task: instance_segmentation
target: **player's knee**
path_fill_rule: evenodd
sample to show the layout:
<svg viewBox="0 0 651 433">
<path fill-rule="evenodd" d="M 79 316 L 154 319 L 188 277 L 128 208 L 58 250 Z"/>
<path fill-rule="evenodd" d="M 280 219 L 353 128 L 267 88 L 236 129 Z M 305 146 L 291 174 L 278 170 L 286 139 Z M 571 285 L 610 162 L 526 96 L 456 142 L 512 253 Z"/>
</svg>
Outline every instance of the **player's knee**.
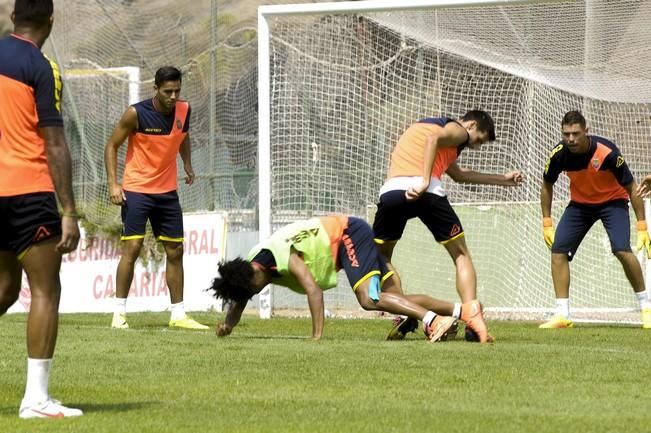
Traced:
<svg viewBox="0 0 651 433">
<path fill-rule="evenodd" d="M 552 265 L 560 265 L 565 263 L 569 261 L 568 256 L 566 253 L 552 253 L 551 255 L 551 259 Z"/>
<path fill-rule="evenodd" d="M 15 304 L 18 299 L 18 294 L 10 293 L 0 293 L 0 316 L 7 312 L 7 311 L 11 306 Z"/>
<path fill-rule="evenodd" d="M 366 311 L 373 311 L 378 310 L 377 304 L 370 299 L 371 298 L 367 298 L 364 300 L 360 300 L 359 303 L 362 308 Z"/>
<path fill-rule="evenodd" d="M 459 270 L 468 269 L 466 270 L 474 269 L 474 264 L 470 255 L 467 250 L 463 251 L 459 251 L 458 254 L 452 256 L 455 265 Z"/>
<path fill-rule="evenodd" d="M 631 252 L 633 251 L 621 250 L 616 250 L 618 251 L 613 251 L 613 253 L 618 260 L 623 263 L 627 261 L 630 257 L 635 258 L 635 255 Z"/>
<path fill-rule="evenodd" d="M 7 285 L 0 284 L 0 315 L 2 315 L 18 300 L 20 288 L 20 284 L 17 288 L 11 288 Z"/>
<path fill-rule="evenodd" d="M 122 252 L 121 259 L 126 261 L 135 263 L 139 255 L 141 249 L 142 243 L 125 243 L 122 247 Z"/>
<path fill-rule="evenodd" d="M 183 244 L 181 243 L 175 243 L 173 244 L 169 244 L 165 246 L 166 256 L 168 261 L 181 261 L 184 253 Z"/>
<path fill-rule="evenodd" d="M 472 263 L 471 257 L 465 241 L 463 237 L 445 243 L 444 246 L 455 263 L 464 262 L 468 262 Z"/>
<path fill-rule="evenodd" d="M 362 291 L 366 288 L 359 287 L 356 292 L 356 296 L 359 304 L 364 310 L 368 311 L 377 310 L 377 306 L 375 302 L 369 297 L 367 293 Z"/>
</svg>

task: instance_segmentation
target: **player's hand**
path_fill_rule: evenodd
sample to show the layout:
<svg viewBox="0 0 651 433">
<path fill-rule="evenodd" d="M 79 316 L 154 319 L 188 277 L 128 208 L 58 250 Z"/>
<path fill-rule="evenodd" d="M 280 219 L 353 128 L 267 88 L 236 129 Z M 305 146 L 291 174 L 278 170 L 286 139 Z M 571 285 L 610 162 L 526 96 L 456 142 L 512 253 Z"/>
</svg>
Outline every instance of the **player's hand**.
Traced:
<svg viewBox="0 0 651 433">
<path fill-rule="evenodd" d="M 220 337 L 224 337 L 229 335 L 232 333 L 233 327 L 229 326 L 224 323 L 219 323 L 216 325 L 216 329 L 215 331 L 217 336 Z"/>
<path fill-rule="evenodd" d="M 414 201 L 420 198 L 429 187 L 429 182 L 422 182 L 420 186 L 414 187 L 410 187 L 405 193 L 405 197 L 407 201 Z"/>
<path fill-rule="evenodd" d="M 194 181 L 195 175 L 191 166 L 186 164 L 185 166 L 184 164 L 184 169 L 186 174 L 185 179 L 185 183 L 188 185 L 192 185 Z"/>
<path fill-rule="evenodd" d="M 126 201 L 126 197 L 122 188 L 121 185 L 116 183 L 117 184 L 110 185 L 109 188 L 110 199 L 111 203 L 122 206 Z"/>
<path fill-rule="evenodd" d="M 62 254 L 68 253 L 76 249 L 80 238 L 80 235 L 77 218 L 76 216 L 63 216 L 61 222 L 62 232 L 60 241 L 56 246 L 57 251 Z"/>
<path fill-rule="evenodd" d="M 651 175 L 647 175 L 638 186 L 636 192 L 639 196 L 644 197 L 648 197 L 651 193 Z"/>
<path fill-rule="evenodd" d="M 504 176 L 506 183 L 507 186 L 516 186 L 520 185 L 523 181 L 523 176 L 521 172 L 517 170 L 505 173 Z"/>
<path fill-rule="evenodd" d="M 551 217 L 543 217 L 543 234 L 546 245 L 551 250 L 552 246 L 554 242 L 555 231 L 553 225 Z"/>
<path fill-rule="evenodd" d="M 637 241 L 636 246 L 637 252 L 644 248 L 647 258 L 651 258 L 651 242 L 647 228 L 647 223 L 643 220 L 636 222 L 637 232 Z"/>
</svg>

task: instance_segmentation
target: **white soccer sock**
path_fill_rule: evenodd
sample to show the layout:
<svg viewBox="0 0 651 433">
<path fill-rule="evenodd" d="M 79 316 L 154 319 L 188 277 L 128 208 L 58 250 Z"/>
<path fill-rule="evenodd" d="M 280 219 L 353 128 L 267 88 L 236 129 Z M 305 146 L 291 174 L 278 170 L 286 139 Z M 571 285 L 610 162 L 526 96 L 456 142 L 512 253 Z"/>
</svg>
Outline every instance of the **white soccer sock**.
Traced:
<svg viewBox="0 0 651 433">
<path fill-rule="evenodd" d="M 640 306 L 640 309 L 648 308 L 651 306 L 649 303 L 649 298 L 647 290 L 646 290 L 639 292 L 635 292 L 637 298 Z"/>
<path fill-rule="evenodd" d="M 123 314 L 126 315 L 126 304 L 127 298 L 117 298 L 116 296 L 115 301 L 115 313 L 119 314 Z"/>
<path fill-rule="evenodd" d="M 27 363 L 27 378 L 24 397 L 23 400 L 23 404 L 30 405 L 46 401 L 49 397 L 48 388 L 50 371 L 52 363 L 52 359 L 38 359 L 28 358 Z"/>
<path fill-rule="evenodd" d="M 437 315 L 432 311 L 427 311 L 423 319 L 423 323 L 429 326 L 434 319 L 435 319 Z"/>
<path fill-rule="evenodd" d="M 461 303 L 454 303 L 454 307 L 452 315 L 455 319 L 459 319 L 460 318 L 461 310 Z"/>
<path fill-rule="evenodd" d="M 180 302 L 175 304 L 171 304 L 171 320 L 180 320 L 184 318 L 185 317 L 184 302 L 182 301 Z"/>
<path fill-rule="evenodd" d="M 570 315 L 569 306 L 569 298 L 556 298 L 556 306 L 557 314 L 567 319 L 569 319 Z"/>
</svg>

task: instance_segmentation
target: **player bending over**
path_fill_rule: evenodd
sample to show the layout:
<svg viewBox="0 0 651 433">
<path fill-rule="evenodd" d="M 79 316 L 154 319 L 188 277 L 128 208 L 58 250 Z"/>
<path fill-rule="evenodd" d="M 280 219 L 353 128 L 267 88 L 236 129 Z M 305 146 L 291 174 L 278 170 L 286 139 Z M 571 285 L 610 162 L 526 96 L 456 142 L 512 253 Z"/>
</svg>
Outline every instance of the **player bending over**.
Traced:
<svg viewBox="0 0 651 433">
<path fill-rule="evenodd" d="M 312 339 L 321 339 L 324 323 L 323 291 L 335 287 L 337 283 L 337 271 L 343 268 L 361 307 L 366 310 L 377 310 L 406 316 L 422 321 L 426 338 L 431 342 L 445 340 L 456 328 L 457 320 L 453 317 L 438 315 L 433 310 L 451 312 L 453 307 L 451 303 L 440 301 L 421 295 L 403 296 L 400 288 L 394 286 L 389 278 L 392 274 L 374 243 L 372 230 L 366 222 L 358 218 L 345 216 L 330 216 L 301 221 L 285 226 L 251 250 L 247 261 L 240 258 L 219 264 L 220 277 L 214 279 L 211 288 L 215 297 L 231 301 L 224 322 L 217 325 L 216 332 L 218 336 L 228 336 L 238 323 L 248 301 L 270 283 L 287 287 L 293 291 L 307 295 L 312 321 Z"/>
</svg>

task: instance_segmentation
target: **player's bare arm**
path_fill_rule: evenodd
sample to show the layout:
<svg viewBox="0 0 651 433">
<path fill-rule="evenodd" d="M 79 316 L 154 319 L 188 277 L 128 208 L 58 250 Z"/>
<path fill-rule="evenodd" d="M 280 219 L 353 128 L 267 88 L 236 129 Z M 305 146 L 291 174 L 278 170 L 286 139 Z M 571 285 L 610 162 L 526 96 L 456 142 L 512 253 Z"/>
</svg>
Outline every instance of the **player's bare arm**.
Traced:
<svg viewBox="0 0 651 433">
<path fill-rule="evenodd" d="M 110 138 L 106 144 L 104 154 L 110 200 L 114 205 L 122 205 L 126 199 L 121 186 L 117 181 L 117 158 L 118 150 L 122 144 L 126 141 L 129 135 L 137 129 L 138 123 L 136 109 L 130 106 L 125 112 L 115 128 Z"/>
<path fill-rule="evenodd" d="M 77 220 L 76 206 L 75 204 L 72 185 L 72 179 L 71 158 L 62 127 L 44 127 L 39 129 L 39 133 L 44 138 L 46 147 L 48 167 L 51 175 L 58 199 L 63 209 L 62 223 L 62 233 L 61 238 L 56 247 L 60 253 L 67 253 L 76 249 L 80 236 Z"/>
<path fill-rule="evenodd" d="M 322 335 L 324 323 L 324 314 L 323 291 L 316 283 L 309 269 L 297 252 L 293 251 L 290 255 L 288 266 L 290 272 L 304 289 L 306 293 L 312 319 L 312 339 L 319 340 Z"/>
<path fill-rule="evenodd" d="M 460 167 L 455 161 L 448 168 L 446 172 L 455 182 L 462 183 L 482 184 L 506 186 L 517 186 L 521 184 L 523 180 L 523 174 L 519 171 L 512 171 L 502 174 L 491 174 L 474 171 Z"/>
<path fill-rule="evenodd" d="M 553 197 L 553 184 L 543 180 L 541 188 L 540 199 L 543 222 L 543 236 L 546 244 L 550 249 L 553 244 L 555 231 L 554 230 L 551 217 L 551 209 Z"/>
<path fill-rule="evenodd" d="M 636 190 L 636 194 L 642 197 L 648 197 L 651 193 L 651 175 L 646 175 L 637 187 Z"/>
<path fill-rule="evenodd" d="M 624 187 L 629 195 L 632 207 L 636 216 L 636 221 L 645 221 L 644 204 L 643 200 L 636 192 L 639 188 L 634 181 L 624 186 Z"/>
<path fill-rule="evenodd" d="M 553 184 L 543 180 L 541 187 L 540 199 L 541 205 L 542 214 L 543 218 L 551 217 L 551 209 L 553 197 Z"/>
<path fill-rule="evenodd" d="M 457 147 L 466 142 L 468 135 L 465 129 L 456 123 L 451 122 L 428 137 L 426 141 L 425 150 L 423 160 L 422 183 L 417 187 L 409 188 L 405 193 L 407 200 L 416 200 L 426 191 L 430 184 L 432 171 L 438 147 Z"/>
<path fill-rule="evenodd" d="M 242 314 L 248 302 L 247 299 L 243 301 L 234 301 L 230 303 L 225 319 L 224 323 L 218 323 L 216 328 L 216 332 L 217 336 L 222 337 L 227 336 L 231 334 L 234 327 L 239 323 Z"/>
<path fill-rule="evenodd" d="M 635 192 L 639 189 L 635 181 L 633 181 L 623 186 L 629 195 L 631 204 L 635 214 L 637 223 L 636 224 L 636 250 L 638 251 L 644 249 L 647 257 L 651 257 L 651 240 L 649 236 L 647 223 L 646 220 L 644 208 L 644 203 L 642 197 Z"/>
<path fill-rule="evenodd" d="M 186 136 L 179 149 L 179 153 L 182 159 L 184 166 L 184 170 L 186 174 L 185 179 L 185 183 L 188 185 L 192 185 L 194 181 L 195 175 L 192 168 L 191 155 L 191 147 L 190 136 L 189 132 Z"/>
</svg>

